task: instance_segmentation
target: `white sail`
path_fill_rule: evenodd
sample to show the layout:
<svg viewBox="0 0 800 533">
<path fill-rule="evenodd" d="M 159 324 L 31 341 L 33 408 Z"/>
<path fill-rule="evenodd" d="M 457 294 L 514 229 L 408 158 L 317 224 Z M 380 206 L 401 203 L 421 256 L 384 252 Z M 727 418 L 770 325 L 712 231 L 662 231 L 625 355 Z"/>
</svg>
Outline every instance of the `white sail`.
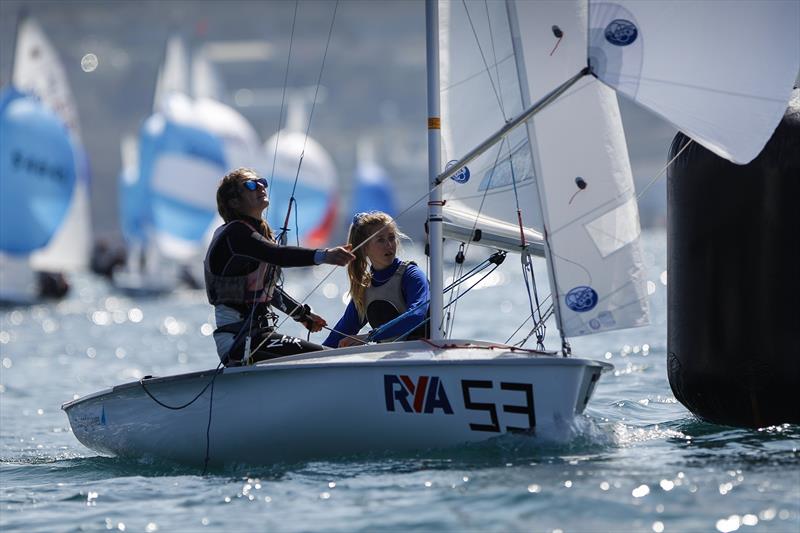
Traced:
<svg viewBox="0 0 800 533">
<path fill-rule="evenodd" d="M 664 118 L 711 151 L 736 163 L 745 164 L 758 155 L 783 116 L 800 64 L 800 2 L 792 0 L 696 0 L 689 2 L 618 0 L 613 2 L 590 1 L 590 31 L 589 54 L 593 72 L 608 85 Z"/>
<path fill-rule="evenodd" d="M 501 2 L 457 2 L 439 1 L 439 34 L 440 50 L 442 161 L 451 162 L 459 159 L 522 111 L 522 98 L 505 4 Z M 445 235 L 468 241 L 479 229 L 481 238 L 476 243 L 509 250 L 520 250 L 522 244 L 514 194 L 514 181 L 519 198 L 526 245 L 535 245 L 534 252 L 542 256 L 541 216 L 539 212 L 530 146 L 524 128 L 517 128 L 505 139 L 480 156 L 443 185 Z"/>
<path fill-rule="evenodd" d="M 76 174 L 77 178 L 69 208 L 63 222 L 46 246 L 31 255 L 30 264 L 33 269 L 58 271 L 84 268 L 88 263 L 91 235 L 89 185 L 89 165 L 81 139 L 77 108 L 64 67 L 55 50 L 36 21 L 27 17 L 20 24 L 17 35 L 12 82 L 17 89 L 25 93 L 34 94 L 67 125 L 74 145 Z"/>
<path fill-rule="evenodd" d="M 18 26 L 12 78 L 13 85 L 21 91 L 36 95 L 67 124 L 73 134 L 80 140 L 79 126 L 77 109 L 63 64 L 55 50 L 36 21 L 26 17 Z"/>
<path fill-rule="evenodd" d="M 168 39 L 165 51 L 164 59 L 159 69 L 154 93 L 153 110 L 158 111 L 170 94 L 189 94 L 190 88 L 190 82 L 189 61 L 183 39 L 179 36 L 175 35 Z"/>
<path fill-rule="evenodd" d="M 209 57 L 205 47 L 199 50 L 194 52 L 192 56 L 191 73 L 192 96 L 196 98 L 207 98 L 217 100 L 221 100 L 224 92 L 224 85 L 213 63 Z"/>
<path fill-rule="evenodd" d="M 231 107 L 211 98 L 199 97 L 194 100 L 193 125 L 211 132 L 222 139 L 228 170 L 239 167 L 248 167 L 256 169 L 260 173 L 264 172 L 265 159 L 263 155 L 259 136 L 248 120 Z M 217 185 L 219 180 L 223 176 L 218 176 Z"/>
<path fill-rule="evenodd" d="M 557 297 L 560 328 L 567 337 L 648 324 L 649 318 L 644 276 L 644 266 L 639 240 L 640 229 L 633 180 L 615 93 L 588 75 L 530 121 L 528 127 L 534 149 L 534 159 L 548 240 L 551 286 Z M 587 14 L 585 1 L 509 2 L 509 15 L 517 17 L 529 99 L 526 105 L 539 99 L 585 66 Z M 560 42 L 552 26 L 557 26 L 564 36 Z"/>
</svg>

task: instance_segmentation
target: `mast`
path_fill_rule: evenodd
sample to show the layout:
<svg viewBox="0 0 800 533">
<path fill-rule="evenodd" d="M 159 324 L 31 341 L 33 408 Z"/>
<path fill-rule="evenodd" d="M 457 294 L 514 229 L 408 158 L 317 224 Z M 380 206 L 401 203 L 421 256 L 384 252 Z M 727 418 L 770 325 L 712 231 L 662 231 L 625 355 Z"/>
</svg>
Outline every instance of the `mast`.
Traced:
<svg viewBox="0 0 800 533">
<path fill-rule="evenodd" d="M 429 273 L 431 289 L 430 313 L 431 337 L 434 341 L 445 337 L 442 330 L 443 318 L 443 283 L 442 274 L 443 270 L 442 249 L 443 244 L 442 213 L 442 191 L 437 182 L 437 178 L 441 167 L 440 97 L 439 70 L 439 41 L 438 0 L 426 0 L 426 47 L 428 128 L 428 170 L 429 184 L 428 223 L 431 269 Z"/>
</svg>

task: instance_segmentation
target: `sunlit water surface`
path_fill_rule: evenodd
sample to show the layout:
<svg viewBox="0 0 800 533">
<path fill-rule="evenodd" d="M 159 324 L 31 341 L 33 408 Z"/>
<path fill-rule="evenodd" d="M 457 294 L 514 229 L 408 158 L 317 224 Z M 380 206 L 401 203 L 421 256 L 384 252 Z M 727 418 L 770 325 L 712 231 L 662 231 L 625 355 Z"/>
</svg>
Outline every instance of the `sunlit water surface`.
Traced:
<svg viewBox="0 0 800 533">
<path fill-rule="evenodd" d="M 1 310 L 0 325 L 0 530 L 50 531 L 353 530 L 610 531 L 800 531 L 800 467 L 797 425 L 746 430 L 711 425 L 697 420 L 673 398 L 666 376 L 666 314 L 665 233 L 651 232 L 644 235 L 653 317 L 653 326 L 572 340 L 574 353 L 611 362 L 616 370 L 604 375 L 589 406 L 578 437 L 564 444 L 542 443 L 517 435 L 478 445 L 401 454 L 381 453 L 314 462 L 251 467 L 208 473 L 176 465 L 102 457 L 83 447 L 73 436 L 60 404 L 76 397 L 147 375 L 166 375 L 215 367 L 217 360 L 211 337 L 212 312 L 201 292 L 179 292 L 163 298 L 134 300 L 114 293 L 101 279 L 78 277 L 70 298 L 57 304 Z M 454 336 L 505 341 L 528 310 L 517 259 L 510 257 L 498 271 L 458 303 Z M 321 284 L 309 302 L 333 323 L 342 309 L 343 272 L 322 280 L 330 267 L 287 271 L 287 290 L 299 297 Z M 285 331 L 300 333 L 293 323 L 284 325 Z M 548 330 L 551 347 L 557 336 L 553 327 Z"/>
</svg>

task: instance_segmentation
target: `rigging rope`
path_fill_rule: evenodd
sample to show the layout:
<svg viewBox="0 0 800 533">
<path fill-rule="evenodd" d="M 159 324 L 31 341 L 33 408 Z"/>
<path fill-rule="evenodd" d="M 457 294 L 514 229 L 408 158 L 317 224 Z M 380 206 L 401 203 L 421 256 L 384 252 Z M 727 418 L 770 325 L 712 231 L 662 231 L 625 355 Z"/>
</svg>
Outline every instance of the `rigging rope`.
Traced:
<svg viewBox="0 0 800 533">
<path fill-rule="evenodd" d="M 688 141 L 675 156 L 666 163 L 666 164 L 646 186 L 642 190 L 636 197 L 637 201 L 643 196 L 646 192 L 666 171 L 673 162 L 693 143 L 693 139 L 689 138 L 688 137 Z"/>
<path fill-rule="evenodd" d="M 276 163 L 281 131 L 282 131 L 285 102 L 286 89 L 288 84 L 288 75 L 292 52 L 295 27 L 298 9 L 299 0 L 295 0 L 294 15 L 293 15 L 286 66 L 285 68 L 283 85 L 282 90 L 281 104 L 277 130 L 275 147 L 273 157 L 272 168 L 269 183 L 268 200 L 273 189 L 274 177 Z"/>
<path fill-rule="evenodd" d="M 191 405 L 200 398 L 207 389 L 211 386 L 206 433 L 206 445 L 204 461 L 203 476 L 207 471 L 208 463 L 210 459 L 210 430 L 212 418 L 212 414 L 214 385 L 217 376 L 221 374 L 223 370 L 223 362 L 221 361 L 213 373 L 210 380 L 194 398 L 182 405 L 178 406 L 172 406 L 165 403 L 154 396 L 148 389 L 144 382 L 146 378 L 140 378 L 139 383 L 147 395 L 155 402 L 162 407 L 172 410 L 181 410 Z"/>
<path fill-rule="evenodd" d="M 315 293 L 330 276 L 335 272 L 338 267 L 333 266 L 330 270 L 306 295 L 303 299 L 299 300 L 299 305 L 294 308 L 275 328 L 280 328 L 299 307 L 303 305 L 311 295 Z M 430 193 L 426 192 L 425 194 L 415 201 L 393 218 L 393 220 L 399 219 L 424 200 L 428 198 Z M 354 252 L 364 246 L 373 238 L 385 228 L 385 224 L 370 235 L 360 244 L 352 249 L 351 252 Z"/>
<path fill-rule="evenodd" d="M 475 39 L 476 44 L 480 53 L 484 66 L 488 74 L 490 83 L 497 100 L 499 106 L 504 119 L 507 119 L 502 99 L 496 87 L 493 79 L 491 75 L 491 71 L 485 56 L 477 34 L 477 31 L 474 25 L 468 9 L 467 7 L 466 0 L 462 0 L 463 6 Z M 488 20 L 488 5 L 487 7 L 487 22 Z M 491 36 L 491 26 L 489 23 L 490 34 Z"/>
<path fill-rule="evenodd" d="M 304 140 L 293 185 L 289 203 L 283 226 L 279 235 L 279 240 L 280 244 L 285 245 L 292 205 L 292 201 L 296 204 L 295 194 L 296 188 L 304 157 L 312 122 L 322 78 L 326 62 L 337 12 L 340 0 L 336 0 L 333 11 L 322 61 L 316 84 L 315 91 Z M 298 232 L 297 226 L 294 231 Z"/>
</svg>

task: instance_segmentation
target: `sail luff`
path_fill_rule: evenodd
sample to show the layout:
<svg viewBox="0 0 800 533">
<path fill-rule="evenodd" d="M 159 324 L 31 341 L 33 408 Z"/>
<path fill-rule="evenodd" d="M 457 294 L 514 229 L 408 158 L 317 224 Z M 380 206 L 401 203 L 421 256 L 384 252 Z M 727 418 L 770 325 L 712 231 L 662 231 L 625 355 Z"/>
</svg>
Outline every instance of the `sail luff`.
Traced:
<svg viewBox="0 0 800 533">
<path fill-rule="evenodd" d="M 548 219 L 547 204 L 543 200 L 541 192 L 535 196 L 542 215 L 544 231 L 543 232 L 542 247 L 549 274 L 548 281 L 552 297 L 554 314 L 557 328 L 561 337 L 563 355 L 567 355 L 569 351 L 565 336 L 561 310 L 558 294 L 558 284 L 556 283 L 555 270 L 546 223 Z M 506 10 L 511 30 L 512 41 L 515 51 L 515 62 L 520 82 L 521 97 L 523 106 L 528 106 L 532 100 L 528 83 L 528 74 L 524 59 L 515 1 L 506 0 Z M 526 133 L 533 157 L 537 176 L 542 176 L 542 171 L 538 162 L 538 157 L 532 125 L 529 121 L 525 121 Z M 588 72 L 584 68 L 580 73 L 561 86 L 564 88 L 551 98 L 546 98 L 550 103 Z M 553 91 L 548 96 L 553 95 Z"/>
<path fill-rule="evenodd" d="M 178 35 L 173 35 L 168 40 L 165 48 L 164 59 L 158 71 L 153 102 L 153 111 L 158 111 L 165 102 L 170 94 L 183 94 L 188 95 L 190 91 L 189 64 L 187 55 L 186 46 L 182 37 Z"/>
</svg>

